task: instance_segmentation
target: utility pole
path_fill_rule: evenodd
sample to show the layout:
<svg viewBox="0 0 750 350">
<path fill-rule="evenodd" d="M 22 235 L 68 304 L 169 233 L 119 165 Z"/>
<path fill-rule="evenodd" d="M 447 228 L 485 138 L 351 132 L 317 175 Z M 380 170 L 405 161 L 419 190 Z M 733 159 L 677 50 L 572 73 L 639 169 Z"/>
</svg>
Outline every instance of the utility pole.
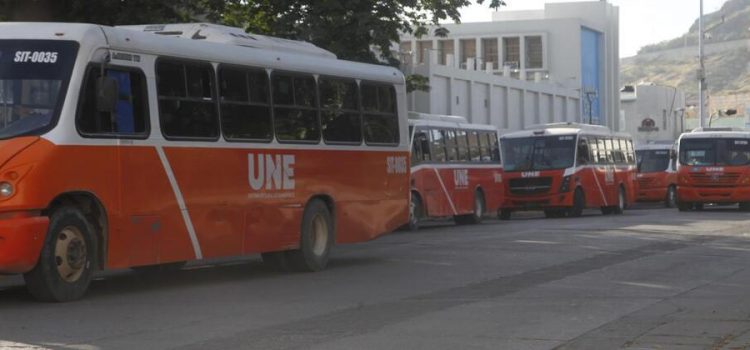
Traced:
<svg viewBox="0 0 750 350">
<path fill-rule="evenodd" d="M 703 41 L 704 37 L 703 22 L 703 0 L 700 0 L 700 9 L 698 35 L 699 61 L 699 67 L 697 75 L 699 86 L 699 127 L 705 127 L 705 92 L 706 88 L 705 79 L 704 54 Z"/>
</svg>

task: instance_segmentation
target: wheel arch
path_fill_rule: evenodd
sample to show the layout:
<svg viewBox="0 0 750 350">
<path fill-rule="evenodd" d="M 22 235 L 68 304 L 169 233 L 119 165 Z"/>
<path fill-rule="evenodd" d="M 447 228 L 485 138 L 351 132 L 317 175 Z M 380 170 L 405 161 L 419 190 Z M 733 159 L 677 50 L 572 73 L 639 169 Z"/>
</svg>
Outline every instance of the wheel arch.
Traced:
<svg viewBox="0 0 750 350">
<path fill-rule="evenodd" d="M 104 269 L 107 259 L 107 253 L 109 230 L 109 219 L 107 211 L 102 202 L 94 193 L 87 191 L 71 191 L 60 194 L 54 198 L 42 212 L 43 215 L 49 216 L 58 208 L 64 206 L 72 206 L 79 209 L 94 227 L 97 240 L 97 263 L 99 269 Z"/>
</svg>

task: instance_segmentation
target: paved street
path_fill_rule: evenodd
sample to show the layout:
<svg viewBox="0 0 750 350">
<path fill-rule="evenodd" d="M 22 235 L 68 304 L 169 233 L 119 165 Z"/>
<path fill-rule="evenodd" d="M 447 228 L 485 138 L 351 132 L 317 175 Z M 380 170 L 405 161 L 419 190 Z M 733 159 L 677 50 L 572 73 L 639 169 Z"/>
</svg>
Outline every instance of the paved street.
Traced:
<svg viewBox="0 0 750 350">
<path fill-rule="evenodd" d="M 0 280 L 0 347 L 139 349 L 183 348 L 194 349 L 273 349 L 290 348 L 321 349 L 750 349 L 750 215 L 731 208 L 711 208 L 703 212 L 680 213 L 651 204 L 618 216 L 602 216 L 593 211 L 578 219 L 545 219 L 534 213 L 506 222 L 490 220 L 479 226 L 458 226 L 437 222 L 418 232 L 398 232 L 369 243 L 337 247 L 328 270 L 312 274 L 288 274 L 273 272 L 263 266 L 258 258 L 192 267 L 178 273 L 147 277 L 127 271 L 110 272 L 95 281 L 88 296 L 82 301 L 64 304 L 34 303 L 16 276 Z"/>
</svg>

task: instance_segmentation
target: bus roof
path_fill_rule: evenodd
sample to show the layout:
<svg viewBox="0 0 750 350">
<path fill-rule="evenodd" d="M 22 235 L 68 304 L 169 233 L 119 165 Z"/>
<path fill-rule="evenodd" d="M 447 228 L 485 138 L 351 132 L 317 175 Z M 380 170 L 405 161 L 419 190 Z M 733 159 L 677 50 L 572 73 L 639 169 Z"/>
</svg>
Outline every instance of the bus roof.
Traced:
<svg viewBox="0 0 750 350">
<path fill-rule="evenodd" d="M 746 138 L 750 139 L 750 130 L 741 129 L 735 130 L 717 130 L 713 129 L 705 130 L 706 129 L 699 130 L 697 129 L 691 132 L 684 133 L 680 136 L 680 140 L 683 139 L 694 139 L 727 138 Z"/>
<path fill-rule="evenodd" d="M 611 136 L 630 138 L 630 135 L 623 133 L 613 133 L 606 127 L 597 125 L 583 124 L 568 122 L 563 123 L 557 123 L 533 125 L 528 127 L 524 130 L 514 132 L 503 135 L 502 138 L 522 138 L 548 136 L 578 135 Z"/>
<path fill-rule="evenodd" d="M 454 128 L 472 130 L 497 131 L 499 130 L 493 125 L 468 123 L 467 119 L 459 116 L 455 116 L 409 112 L 409 126 L 427 126 L 441 128 Z"/>
<path fill-rule="evenodd" d="M 668 142 L 663 142 L 655 143 L 657 142 L 653 143 L 648 143 L 642 144 L 644 143 L 637 144 L 635 145 L 635 149 L 636 151 L 645 150 L 670 150 L 674 148 L 674 143 L 672 142 L 666 143 Z"/>
<path fill-rule="evenodd" d="M 392 67 L 341 60 L 331 53 L 308 43 L 248 34 L 242 34 L 240 29 L 201 23 L 166 25 L 153 25 L 113 27 L 90 24 L 59 23 L 0 22 L 0 39 L 22 39 L 71 40 L 79 42 L 85 54 L 90 55 L 89 51 L 99 48 L 108 48 L 112 50 L 188 59 L 293 71 L 353 78 L 399 85 L 405 84 L 403 74 L 397 69 Z"/>
</svg>

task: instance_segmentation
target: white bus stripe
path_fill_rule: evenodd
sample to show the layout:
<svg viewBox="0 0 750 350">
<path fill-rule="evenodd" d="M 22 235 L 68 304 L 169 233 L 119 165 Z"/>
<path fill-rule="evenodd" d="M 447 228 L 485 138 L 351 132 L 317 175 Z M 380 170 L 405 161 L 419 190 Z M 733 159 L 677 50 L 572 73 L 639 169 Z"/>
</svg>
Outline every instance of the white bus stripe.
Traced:
<svg viewBox="0 0 750 350">
<path fill-rule="evenodd" d="M 441 186 L 455 216 L 456 214 L 457 216 L 457 211 L 452 200 L 448 191 L 437 169 L 433 168 L 434 171 Z"/>
<path fill-rule="evenodd" d="M 189 234 L 196 258 L 197 259 L 202 259 L 202 251 L 190 217 L 182 194 L 171 167 L 162 146 L 157 146 L 156 149 L 168 178 L 176 199 L 185 224 Z"/>
<path fill-rule="evenodd" d="M 595 180 L 597 186 L 599 190 L 605 205 L 606 206 L 608 206 L 608 203 L 604 192 L 602 188 L 598 179 L 598 172 L 596 168 L 594 168 L 594 172 L 593 176 Z M 606 173 L 606 168 L 605 171 Z"/>
</svg>

